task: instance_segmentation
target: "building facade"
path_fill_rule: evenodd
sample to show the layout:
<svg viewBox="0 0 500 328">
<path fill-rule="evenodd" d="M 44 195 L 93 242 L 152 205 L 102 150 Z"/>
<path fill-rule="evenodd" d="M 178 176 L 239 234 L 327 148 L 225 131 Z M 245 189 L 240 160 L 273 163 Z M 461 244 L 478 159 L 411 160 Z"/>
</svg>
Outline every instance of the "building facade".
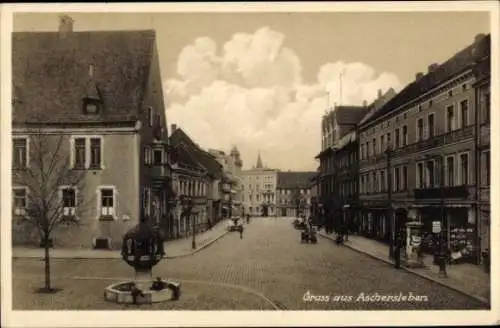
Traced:
<svg viewBox="0 0 500 328">
<path fill-rule="evenodd" d="M 220 150 L 210 149 L 209 153 L 214 156 L 221 165 L 223 169 L 223 176 L 221 193 L 221 197 L 223 201 L 222 212 L 222 217 L 228 217 L 231 215 L 241 215 L 243 211 L 242 204 L 242 182 L 240 177 L 243 163 L 240 157 L 240 153 L 236 147 L 233 147 L 229 155 L 227 155 L 224 151 Z"/>
<path fill-rule="evenodd" d="M 74 21 L 68 15 L 61 18 L 59 32 L 13 32 L 13 107 L 12 124 L 13 146 L 13 217 L 12 232 L 14 244 L 40 243 L 39 235 L 27 221 L 35 219 L 31 214 L 37 205 L 46 204 L 60 213 L 78 224 L 56 224 L 50 243 L 57 246 L 72 247 L 119 248 L 125 232 L 144 218 L 153 224 L 164 225 L 168 210 L 168 199 L 171 195 L 171 182 L 166 121 L 162 90 L 162 84 L 154 31 L 95 31 L 81 32 L 73 31 Z"/>
<path fill-rule="evenodd" d="M 304 215 L 308 218 L 312 213 L 311 209 L 312 205 L 311 196 L 312 179 L 316 176 L 317 172 L 284 172 L 278 171 L 277 175 L 276 198 L 277 216 L 286 217 L 297 217 L 300 215 Z"/>
<path fill-rule="evenodd" d="M 343 219 L 344 215 L 344 203 L 340 196 L 339 173 L 338 163 L 345 163 L 344 155 L 347 155 L 347 160 L 350 161 L 349 155 L 351 154 L 348 150 L 352 150 L 352 144 L 351 146 L 341 150 L 344 146 L 340 146 L 346 136 L 356 131 L 357 125 L 367 113 L 369 108 L 365 106 L 337 106 L 322 117 L 322 145 L 321 152 L 315 157 L 320 161 L 319 184 L 319 201 L 321 205 L 325 228 L 329 231 L 338 226 Z M 382 98 L 382 93 L 379 91 L 379 97 Z M 345 177 L 345 173 L 341 174 Z"/>
<path fill-rule="evenodd" d="M 277 214 L 276 209 L 276 198 L 277 170 L 264 167 L 260 154 L 259 155 L 257 161 L 257 165 L 251 169 L 241 171 L 241 180 L 243 184 L 242 192 L 243 196 L 243 203 L 244 213 L 250 214 L 252 216 L 274 216 Z"/>
<path fill-rule="evenodd" d="M 437 239 L 432 232 L 433 222 L 440 221 L 447 247 L 456 255 L 460 252 L 462 259 L 478 264 L 480 254 L 479 227 L 477 215 L 478 197 L 477 186 L 479 182 L 477 176 L 479 161 L 477 142 L 479 138 L 477 131 L 477 95 L 482 93 L 487 87 L 478 90 L 475 84 L 478 79 L 474 70 L 478 61 L 490 56 L 490 36 L 478 35 L 472 44 L 459 52 L 441 65 L 435 64 L 430 65 L 426 74 L 418 73 L 412 82 L 359 126 L 360 159 L 360 199 L 363 205 L 362 218 L 362 234 L 388 242 L 394 240 L 395 232 L 400 230 L 408 220 L 419 221 L 423 224 L 423 244 L 425 252 L 434 252 Z"/>
<path fill-rule="evenodd" d="M 197 201 L 197 206 L 204 206 L 203 210 L 200 208 L 197 212 L 204 213 L 194 218 L 198 219 L 197 225 L 199 230 L 204 230 L 211 227 L 220 221 L 222 217 L 221 212 L 222 207 L 221 200 L 221 192 L 223 175 L 222 171 L 222 167 L 218 162 L 215 157 L 199 147 L 183 130 L 172 123 L 170 141 L 171 145 L 182 145 L 188 152 L 192 159 L 196 162 L 198 166 L 204 170 L 206 187 L 204 194 L 200 196 L 196 196 Z"/>
</svg>

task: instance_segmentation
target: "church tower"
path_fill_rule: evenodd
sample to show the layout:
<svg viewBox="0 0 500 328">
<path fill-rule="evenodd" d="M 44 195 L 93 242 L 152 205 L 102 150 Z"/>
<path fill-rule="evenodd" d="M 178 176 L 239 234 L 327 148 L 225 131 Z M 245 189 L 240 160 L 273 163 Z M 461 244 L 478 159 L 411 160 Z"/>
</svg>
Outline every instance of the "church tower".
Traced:
<svg viewBox="0 0 500 328">
<path fill-rule="evenodd" d="M 263 168 L 263 165 L 260 153 L 259 151 L 257 161 L 256 168 L 261 169 Z"/>
</svg>

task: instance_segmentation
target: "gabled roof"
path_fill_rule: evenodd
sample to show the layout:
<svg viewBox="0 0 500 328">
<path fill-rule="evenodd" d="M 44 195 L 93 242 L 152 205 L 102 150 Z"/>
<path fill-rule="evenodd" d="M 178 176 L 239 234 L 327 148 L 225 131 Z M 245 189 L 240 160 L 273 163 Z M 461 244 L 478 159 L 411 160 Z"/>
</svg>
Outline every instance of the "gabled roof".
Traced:
<svg viewBox="0 0 500 328">
<path fill-rule="evenodd" d="M 175 152 L 175 156 L 178 163 L 179 163 L 192 168 L 201 170 L 205 171 L 205 170 L 195 159 L 193 155 L 191 155 L 187 148 L 182 144 L 173 147 L 173 151 Z"/>
<path fill-rule="evenodd" d="M 175 131 L 171 135 L 169 139 L 170 143 L 173 145 L 185 144 L 188 148 L 196 161 L 205 169 L 209 175 L 218 180 L 222 179 L 222 166 L 213 155 L 210 154 L 199 147 L 181 128 L 177 127 Z"/>
<path fill-rule="evenodd" d="M 488 34 L 457 53 L 447 61 L 440 65 L 433 71 L 426 74 L 424 76 L 408 85 L 373 115 L 367 123 L 372 121 L 394 110 L 436 87 L 448 80 L 460 74 L 473 67 L 476 61 L 490 55 L 491 38 Z"/>
<path fill-rule="evenodd" d="M 357 125 L 366 114 L 369 108 L 362 106 L 337 106 L 334 111 L 335 118 L 338 125 Z"/>
<path fill-rule="evenodd" d="M 43 122 L 63 123 L 68 122 L 101 122 L 134 121 L 138 119 L 139 109 L 145 93 L 155 45 L 155 31 L 151 30 L 141 31 L 98 31 L 70 32 L 63 38 L 58 32 L 14 32 L 12 38 L 13 82 L 13 95 L 15 99 L 12 118 L 14 123 Z M 99 115 L 84 115 L 83 110 L 83 97 L 100 97 L 103 103 L 103 109 Z"/>
<path fill-rule="evenodd" d="M 316 172 L 283 172 L 279 171 L 277 174 L 277 189 L 296 189 L 294 188 L 304 189 L 308 188 L 311 184 L 311 179 L 318 174 Z"/>
</svg>

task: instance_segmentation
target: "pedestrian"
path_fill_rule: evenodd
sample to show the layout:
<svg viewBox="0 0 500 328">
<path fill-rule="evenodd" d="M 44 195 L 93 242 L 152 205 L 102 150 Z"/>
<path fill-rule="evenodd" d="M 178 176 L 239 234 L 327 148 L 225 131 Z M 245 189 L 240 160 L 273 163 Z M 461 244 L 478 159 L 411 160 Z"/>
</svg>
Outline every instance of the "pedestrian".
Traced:
<svg viewBox="0 0 500 328">
<path fill-rule="evenodd" d="M 243 231 L 244 229 L 242 224 L 240 227 L 240 239 L 243 239 Z"/>
<path fill-rule="evenodd" d="M 395 257 L 395 268 L 398 269 L 400 268 L 401 254 L 402 239 L 400 234 L 398 234 L 396 239 L 394 255 Z"/>
</svg>

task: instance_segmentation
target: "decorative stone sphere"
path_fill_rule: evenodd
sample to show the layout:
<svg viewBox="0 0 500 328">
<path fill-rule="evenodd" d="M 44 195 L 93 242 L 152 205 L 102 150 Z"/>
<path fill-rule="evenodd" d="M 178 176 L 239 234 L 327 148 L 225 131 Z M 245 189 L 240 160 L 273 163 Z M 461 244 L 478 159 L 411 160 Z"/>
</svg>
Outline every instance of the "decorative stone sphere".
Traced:
<svg viewBox="0 0 500 328">
<path fill-rule="evenodd" d="M 153 227 L 149 224 L 145 222 L 141 222 L 126 233 L 123 238 L 122 251 L 122 257 L 125 262 L 137 270 L 149 270 L 161 260 L 165 254 L 162 235 L 158 229 Z"/>
</svg>

